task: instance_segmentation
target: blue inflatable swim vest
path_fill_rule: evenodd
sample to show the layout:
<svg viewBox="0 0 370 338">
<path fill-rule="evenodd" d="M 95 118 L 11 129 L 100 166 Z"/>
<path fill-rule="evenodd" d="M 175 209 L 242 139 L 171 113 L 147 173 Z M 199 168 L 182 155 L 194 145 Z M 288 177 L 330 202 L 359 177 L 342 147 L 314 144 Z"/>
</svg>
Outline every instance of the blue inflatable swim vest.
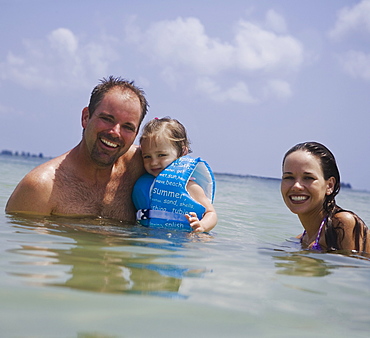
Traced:
<svg viewBox="0 0 370 338">
<path fill-rule="evenodd" d="M 160 228 L 177 229 L 191 231 L 192 229 L 184 215 L 191 211 L 195 212 L 200 220 L 206 209 L 192 198 L 186 189 L 187 183 L 191 179 L 202 187 L 210 202 L 213 203 L 215 191 L 215 181 L 213 173 L 210 167 L 205 161 L 200 158 L 195 159 L 187 155 L 176 159 L 156 177 L 149 174 L 145 174 L 139 178 L 134 187 L 132 198 L 137 211 L 136 218 L 142 225 L 155 228 Z"/>
</svg>

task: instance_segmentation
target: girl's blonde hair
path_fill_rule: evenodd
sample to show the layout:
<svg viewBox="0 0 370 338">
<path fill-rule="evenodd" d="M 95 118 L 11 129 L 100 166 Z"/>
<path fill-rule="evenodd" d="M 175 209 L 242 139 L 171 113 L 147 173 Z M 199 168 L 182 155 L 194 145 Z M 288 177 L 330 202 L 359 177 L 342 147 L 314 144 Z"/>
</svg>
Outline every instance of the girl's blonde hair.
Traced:
<svg viewBox="0 0 370 338">
<path fill-rule="evenodd" d="M 162 137 L 169 140 L 173 146 L 177 151 L 178 156 L 180 157 L 187 153 L 191 153 L 190 144 L 185 127 L 177 120 L 169 117 L 165 117 L 163 118 L 156 118 L 146 123 L 143 129 L 142 134 L 140 138 L 140 144 L 145 139 L 156 139 Z"/>
</svg>

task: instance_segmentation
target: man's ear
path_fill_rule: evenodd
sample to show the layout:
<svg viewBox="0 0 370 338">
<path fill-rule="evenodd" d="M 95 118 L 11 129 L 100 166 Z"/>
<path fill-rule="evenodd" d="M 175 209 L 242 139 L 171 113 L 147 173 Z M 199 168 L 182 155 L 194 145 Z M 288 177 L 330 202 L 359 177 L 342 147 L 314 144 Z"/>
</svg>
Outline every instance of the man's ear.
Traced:
<svg viewBox="0 0 370 338">
<path fill-rule="evenodd" d="M 88 107 L 84 107 L 86 108 L 83 108 L 82 112 L 81 123 L 83 128 L 85 129 L 87 125 L 88 121 L 90 117 L 89 116 L 89 111 Z"/>
</svg>

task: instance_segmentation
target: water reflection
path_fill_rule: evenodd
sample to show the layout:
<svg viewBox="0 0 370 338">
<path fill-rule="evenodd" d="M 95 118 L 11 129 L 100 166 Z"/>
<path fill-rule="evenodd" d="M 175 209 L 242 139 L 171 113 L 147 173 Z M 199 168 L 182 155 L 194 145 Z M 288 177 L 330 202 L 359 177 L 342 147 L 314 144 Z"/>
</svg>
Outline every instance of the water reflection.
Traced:
<svg viewBox="0 0 370 338">
<path fill-rule="evenodd" d="M 189 265 L 189 259 L 187 246 L 197 241 L 203 242 L 212 240 L 211 236 L 203 234 L 193 234 L 182 232 L 171 232 L 159 230 L 155 230 L 108 220 L 96 219 L 73 219 L 73 224 L 69 218 L 26 218 L 14 216 L 8 216 L 9 220 L 18 236 L 14 237 L 15 245 L 6 252 L 17 255 L 16 259 L 12 256 L 12 261 L 7 272 L 11 275 L 23 278 L 25 282 L 39 285 L 64 287 L 95 292 L 148 294 L 169 297 L 186 297 L 179 291 L 184 278 L 200 278 L 207 272 L 205 268 Z M 194 257 L 190 257 L 193 263 Z"/>
<path fill-rule="evenodd" d="M 272 256 L 279 261 L 274 264 L 279 269 L 275 272 L 278 274 L 292 275 L 296 276 L 313 277 L 322 277 L 330 274 L 333 267 L 329 266 L 325 261 L 325 260 L 303 255 L 295 254 L 291 254 L 284 256 Z"/>
<path fill-rule="evenodd" d="M 363 267 L 368 268 L 370 260 L 368 254 L 359 254 L 355 252 L 341 250 L 343 251 L 322 252 L 307 250 L 302 250 L 299 241 L 296 239 L 290 239 L 285 244 L 280 246 L 280 248 L 274 248 L 272 256 L 275 261 L 276 273 L 293 276 L 312 277 L 322 277 L 333 273 L 333 270 L 340 268 L 359 268 Z"/>
</svg>

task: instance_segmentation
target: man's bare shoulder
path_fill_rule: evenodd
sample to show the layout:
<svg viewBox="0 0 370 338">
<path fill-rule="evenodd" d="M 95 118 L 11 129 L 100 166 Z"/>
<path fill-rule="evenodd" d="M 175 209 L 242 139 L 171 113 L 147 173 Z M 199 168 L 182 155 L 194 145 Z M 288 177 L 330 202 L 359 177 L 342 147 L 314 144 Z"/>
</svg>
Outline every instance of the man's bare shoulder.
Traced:
<svg viewBox="0 0 370 338">
<path fill-rule="evenodd" d="M 142 162 L 141 151 L 140 147 L 136 145 L 132 145 L 126 153 L 119 158 L 126 163 L 129 163 L 133 165 L 142 165 Z"/>
<path fill-rule="evenodd" d="M 16 212 L 45 214 L 49 215 L 51 212 L 50 197 L 53 187 L 56 170 L 67 154 L 65 154 L 50 160 L 38 166 L 29 172 L 19 183 L 8 200 L 6 207 L 6 212 Z"/>
<path fill-rule="evenodd" d="M 129 175 L 129 176 L 133 175 L 135 179 L 135 180 L 143 174 L 145 173 L 141 152 L 141 148 L 140 147 L 136 145 L 132 145 L 128 151 L 122 156 L 121 156 L 119 160 L 122 167 L 126 176 Z"/>
<path fill-rule="evenodd" d="M 53 181 L 55 177 L 55 173 L 58 168 L 63 161 L 65 161 L 66 157 L 68 153 L 64 153 L 66 154 L 61 155 L 46 162 L 36 167 L 27 174 L 20 183 L 35 184 L 44 188 L 50 185 L 53 185 Z"/>
</svg>

